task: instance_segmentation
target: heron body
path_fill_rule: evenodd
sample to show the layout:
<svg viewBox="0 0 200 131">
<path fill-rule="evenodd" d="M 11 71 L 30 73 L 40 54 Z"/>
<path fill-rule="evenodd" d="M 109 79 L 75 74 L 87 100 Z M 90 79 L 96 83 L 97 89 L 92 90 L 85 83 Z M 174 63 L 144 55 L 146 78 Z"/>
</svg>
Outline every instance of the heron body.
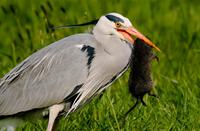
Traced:
<svg viewBox="0 0 200 131">
<path fill-rule="evenodd" d="M 94 96 L 98 94 L 102 91 L 125 71 L 128 66 L 131 54 L 133 39 L 129 36 L 139 34 L 144 40 L 148 40 L 135 30 L 128 19 L 116 13 L 110 13 L 100 18 L 91 33 L 76 34 L 57 41 L 33 54 L 23 61 L 2 78 L 0 82 L 0 118 L 2 117 L 11 116 L 16 114 L 28 112 L 32 110 L 43 109 L 47 109 L 49 112 L 49 121 L 47 130 L 52 130 L 54 121 L 59 113 L 62 112 L 70 113 L 85 103 Z M 151 42 L 147 41 L 147 43 L 154 45 Z M 133 28 L 131 31 L 129 27 Z"/>
<path fill-rule="evenodd" d="M 2 115 L 10 115 L 15 114 L 22 111 L 27 111 L 33 109 L 46 107 L 54 104 L 63 102 L 70 94 L 77 86 L 82 85 L 82 88 L 86 87 L 90 87 L 91 91 L 96 90 L 95 92 L 99 90 L 113 78 L 116 75 L 124 69 L 128 64 L 129 58 L 131 53 L 131 49 L 128 43 L 120 44 L 120 40 L 115 40 L 114 47 L 122 49 L 127 52 L 119 52 L 119 50 L 111 50 L 114 52 L 110 52 L 110 50 L 106 50 L 100 43 L 98 46 L 98 41 L 90 34 L 81 34 L 68 37 L 56 42 L 49 46 L 32 55 L 20 64 L 9 73 L 5 77 L 5 82 L 1 84 L 2 93 L 0 97 L 1 104 L 0 113 Z M 116 53 L 117 57 L 112 57 L 111 53 Z M 125 61 L 119 64 L 119 60 Z M 86 94 L 88 95 L 92 96 L 94 94 Z M 98 61 L 94 59 L 98 57 Z M 98 86 L 98 88 L 94 87 Z"/>
</svg>

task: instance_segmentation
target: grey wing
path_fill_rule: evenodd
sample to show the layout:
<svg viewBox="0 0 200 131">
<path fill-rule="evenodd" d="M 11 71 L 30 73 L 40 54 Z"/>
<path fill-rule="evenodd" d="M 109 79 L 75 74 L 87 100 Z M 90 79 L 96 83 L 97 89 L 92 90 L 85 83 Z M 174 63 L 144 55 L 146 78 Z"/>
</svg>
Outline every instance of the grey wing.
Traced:
<svg viewBox="0 0 200 131">
<path fill-rule="evenodd" d="M 71 107 L 68 113 L 75 110 L 89 101 L 95 96 L 99 94 L 111 84 L 127 70 L 129 65 L 129 59 L 126 59 L 121 67 L 115 66 L 117 65 L 115 60 L 111 59 L 113 58 L 108 55 L 110 54 L 105 54 L 106 52 L 102 53 L 104 54 L 96 52 L 96 56 L 94 60 L 92 65 L 89 73 L 90 73 L 83 86 L 78 91 L 78 95 Z M 98 51 L 101 50 L 100 48 Z M 102 50 L 101 52 L 103 52 Z"/>
<path fill-rule="evenodd" d="M 32 55 L 26 59 L 7 74 L 0 82 L 0 116 L 6 115 L 10 115 L 15 114 L 19 112 L 27 111 L 32 109 L 46 107 L 58 103 L 62 102 L 73 90 L 76 86 L 82 84 L 86 80 L 88 73 L 87 60 L 88 62 L 87 54 L 80 50 L 79 46 L 90 43 L 93 46 L 95 46 L 95 41 L 92 35 L 88 34 L 83 35 L 79 34 L 81 35 L 71 36 L 66 38 L 52 44 L 40 50 Z"/>
</svg>

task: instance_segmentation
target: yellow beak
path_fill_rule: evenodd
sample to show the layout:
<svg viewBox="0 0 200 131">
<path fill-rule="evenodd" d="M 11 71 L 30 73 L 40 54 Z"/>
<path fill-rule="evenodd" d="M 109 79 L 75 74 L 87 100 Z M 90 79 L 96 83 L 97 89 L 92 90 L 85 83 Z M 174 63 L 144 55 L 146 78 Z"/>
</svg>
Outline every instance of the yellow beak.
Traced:
<svg viewBox="0 0 200 131">
<path fill-rule="evenodd" d="M 152 42 L 141 33 L 135 28 L 133 27 L 127 27 L 129 28 L 117 29 L 126 39 L 127 39 L 134 44 L 134 41 L 132 37 L 131 39 L 131 35 L 132 35 L 142 40 L 148 45 L 154 48 L 158 51 L 160 51 L 160 49 Z"/>
</svg>

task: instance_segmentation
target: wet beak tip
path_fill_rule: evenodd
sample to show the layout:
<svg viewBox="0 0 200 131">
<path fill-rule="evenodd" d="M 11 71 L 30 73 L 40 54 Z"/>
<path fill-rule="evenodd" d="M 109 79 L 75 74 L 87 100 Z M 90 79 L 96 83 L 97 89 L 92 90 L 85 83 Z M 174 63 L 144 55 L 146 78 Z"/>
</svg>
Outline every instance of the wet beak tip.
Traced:
<svg viewBox="0 0 200 131">
<path fill-rule="evenodd" d="M 157 51 L 161 52 L 161 51 L 158 47 L 154 47 Z"/>
</svg>

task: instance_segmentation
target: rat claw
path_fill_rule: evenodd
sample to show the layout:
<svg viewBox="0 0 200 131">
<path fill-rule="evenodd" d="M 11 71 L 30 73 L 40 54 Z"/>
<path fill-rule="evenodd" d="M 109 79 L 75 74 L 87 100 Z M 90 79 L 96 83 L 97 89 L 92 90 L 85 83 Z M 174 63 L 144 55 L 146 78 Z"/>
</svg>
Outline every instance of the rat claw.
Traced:
<svg viewBox="0 0 200 131">
<path fill-rule="evenodd" d="M 156 97 L 154 98 L 158 98 L 160 97 L 155 94 L 153 94 L 149 92 L 148 95 L 151 96 Z"/>
<path fill-rule="evenodd" d="M 155 58 L 157 61 L 158 63 L 159 61 L 159 57 L 157 56 L 155 56 Z"/>
<path fill-rule="evenodd" d="M 141 99 L 142 104 L 145 106 L 147 106 L 143 99 Z"/>
<path fill-rule="evenodd" d="M 152 60 L 155 59 L 156 59 L 157 62 L 159 62 L 159 57 L 157 55 L 153 54 Z"/>
</svg>

